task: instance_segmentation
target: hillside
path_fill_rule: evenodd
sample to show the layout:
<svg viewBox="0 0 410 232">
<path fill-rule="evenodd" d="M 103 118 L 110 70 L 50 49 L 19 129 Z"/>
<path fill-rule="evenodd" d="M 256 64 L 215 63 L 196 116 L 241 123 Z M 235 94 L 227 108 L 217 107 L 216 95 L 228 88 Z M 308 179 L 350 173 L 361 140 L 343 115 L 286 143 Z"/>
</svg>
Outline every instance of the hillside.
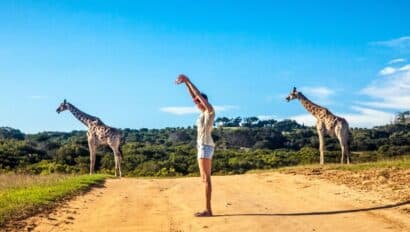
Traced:
<svg viewBox="0 0 410 232">
<path fill-rule="evenodd" d="M 255 123 L 245 124 L 240 127 L 235 124 L 229 126 L 235 127 L 218 127 L 212 132 L 217 145 L 214 163 L 214 172 L 221 174 L 238 174 L 254 169 L 267 169 L 302 164 L 317 163 L 319 158 L 318 141 L 315 128 L 308 127 L 298 124 L 294 121 L 286 120 L 280 121 L 268 120 Z M 88 146 L 85 131 L 74 131 L 69 133 L 59 132 L 45 132 L 34 134 L 25 134 L 16 129 L 8 128 L 0 128 L 0 170 L 35 174 L 60 173 L 87 173 L 89 165 Z M 122 149 L 124 154 L 123 165 L 123 174 L 130 176 L 176 176 L 195 175 L 197 172 L 195 140 L 196 130 L 192 127 L 182 128 L 148 129 L 122 129 L 124 142 Z M 356 163 L 389 159 L 410 154 L 410 125 L 397 123 L 368 129 L 358 128 L 351 128 L 351 141 L 352 161 Z M 96 166 L 97 172 L 108 173 L 113 173 L 114 161 L 111 151 L 106 147 L 98 149 Z M 339 147 L 336 139 L 327 136 L 325 162 L 338 163 L 340 154 Z"/>
</svg>

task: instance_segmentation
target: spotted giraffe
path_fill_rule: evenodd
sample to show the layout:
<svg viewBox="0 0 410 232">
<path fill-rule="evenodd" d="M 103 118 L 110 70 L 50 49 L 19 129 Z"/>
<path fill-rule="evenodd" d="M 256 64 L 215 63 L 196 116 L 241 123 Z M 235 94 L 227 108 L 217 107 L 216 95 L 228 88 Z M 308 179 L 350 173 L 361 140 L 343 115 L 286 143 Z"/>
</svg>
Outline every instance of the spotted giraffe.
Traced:
<svg viewBox="0 0 410 232">
<path fill-rule="evenodd" d="M 324 164 L 324 135 L 327 134 L 333 136 L 335 135 L 339 141 L 341 149 L 341 163 L 344 164 L 344 158 L 346 155 L 346 161 L 348 165 L 350 162 L 349 146 L 348 142 L 349 138 L 349 127 L 348 123 L 344 118 L 336 116 L 330 112 L 327 108 L 322 107 L 314 103 L 301 93 L 297 91 L 296 86 L 286 99 L 288 102 L 297 98 L 308 112 L 309 111 L 317 120 L 316 126 L 319 138 L 320 148 L 320 164 Z"/>
<path fill-rule="evenodd" d="M 114 154 L 115 160 L 115 175 L 121 178 L 121 166 L 122 154 L 120 146 L 121 144 L 121 133 L 118 129 L 110 127 L 106 125 L 98 118 L 87 114 L 83 112 L 65 100 L 64 100 L 57 109 L 57 113 L 60 113 L 68 109 L 73 115 L 75 117 L 86 126 L 87 126 L 88 130 L 87 134 L 90 156 L 90 174 L 94 173 L 95 162 L 96 158 L 96 150 L 99 145 L 108 145 L 112 150 Z"/>
</svg>

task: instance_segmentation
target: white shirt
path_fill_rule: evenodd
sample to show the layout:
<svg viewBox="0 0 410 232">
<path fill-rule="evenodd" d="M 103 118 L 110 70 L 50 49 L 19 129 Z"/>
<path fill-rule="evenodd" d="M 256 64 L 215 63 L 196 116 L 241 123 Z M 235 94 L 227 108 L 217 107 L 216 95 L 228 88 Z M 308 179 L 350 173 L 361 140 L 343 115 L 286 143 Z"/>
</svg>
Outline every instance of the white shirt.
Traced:
<svg viewBox="0 0 410 232">
<path fill-rule="evenodd" d="M 197 127 L 197 144 L 200 145 L 204 145 L 215 146 L 213 139 L 211 135 L 211 134 L 213 127 L 215 116 L 215 112 L 213 112 L 203 111 L 198 118 L 196 123 Z"/>
</svg>

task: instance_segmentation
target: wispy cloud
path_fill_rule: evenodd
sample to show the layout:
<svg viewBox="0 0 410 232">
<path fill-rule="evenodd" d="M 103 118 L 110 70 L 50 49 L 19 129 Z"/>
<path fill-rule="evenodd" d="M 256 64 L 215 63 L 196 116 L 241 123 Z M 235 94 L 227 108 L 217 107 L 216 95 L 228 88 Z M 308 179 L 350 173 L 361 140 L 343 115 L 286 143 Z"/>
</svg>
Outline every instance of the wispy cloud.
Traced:
<svg viewBox="0 0 410 232">
<path fill-rule="evenodd" d="M 391 60 L 387 63 L 390 64 L 392 64 L 401 63 L 406 61 L 406 59 L 402 58 L 398 58 L 396 59 Z"/>
<path fill-rule="evenodd" d="M 198 109 L 195 107 L 162 107 L 160 110 L 160 111 L 176 115 L 180 115 L 193 114 L 198 113 Z"/>
<path fill-rule="evenodd" d="M 363 107 L 353 106 L 355 107 L 351 107 L 359 113 L 343 114 L 342 113 L 342 117 L 346 118 L 346 119 L 349 123 L 351 127 L 362 127 L 371 128 L 371 127 L 383 125 L 391 123 L 394 119 L 394 114 L 387 112 Z"/>
<path fill-rule="evenodd" d="M 385 75 L 381 78 L 377 79 L 359 92 L 375 100 L 372 101 L 360 102 L 361 105 L 369 106 L 379 108 L 391 109 L 398 110 L 406 110 L 410 109 L 410 65 L 406 65 L 399 68 L 395 69 L 395 71 Z"/>
<path fill-rule="evenodd" d="M 331 96 L 335 94 L 337 92 L 336 91 L 324 86 L 320 86 L 312 87 L 304 86 L 306 87 L 301 87 L 300 90 L 302 92 L 309 98 L 318 103 L 327 105 L 332 104 Z"/>
<path fill-rule="evenodd" d="M 270 95 L 269 95 L 265 97 L 265 101 L 270 103 L 274 101 L 278 101 L 283 102 L 288 94 L 290 93 L 288 92 L 283 92 L 281 93 L 277 93 Z"/>
<path fill-rule="evenodd" d="M 409 48 L 410 46 L 410 36 L 404 36 L 402 37 L 393 39 L 384 41 L 379 41 L 369 43 L 371 44 L 371 45 L 388 47 L 391 48 Z"/>
<path fill-rule="evenodd" d="M 399 67 L 399 71 L 410 71 L 410 64 L 408 64 L 404 66 L 400 68 Z"/>
<path fill-rule="evenodd" d="M 199 109 L 195 106 L 190 107 L 172 106 L 170 107 L 164 107 L 160 108 L 160 111 L 176 115 L 180 115 L 197 114 L 199 113 Z M 221 112 L 238 109 L 239 107 L 231 105 L 224 105 L 220 106 L 214 106 L 215 111 L 217 112 Z"/>
<path fill-rule="evenodd" d="M 406 64 L 408 65 L 405 65 L 399 68 L 390 66 L 388 66 L 379 71 L 379 75 L 383 76 L 390 75 L 391 75 L 398 72 L 406 71 L 410 71 L 410 64 Z"/>
<path fill-rule="evenodd" d="M 386 67 L 379 71 L 379 75 L 385 76 L 386 75 L 390 75 L 396 72 L 397 71 L 396 68 L 394 68 L 389 66 L 387 67 Z"/>
<path fill-rule="evenodd" d="M 335 91 L 323 86 L 319 86 L 317 87 L 302 87 L 301 90 L 308 94 L 315 95 L 313 96 L 327 97 L 334 94 L 335 92 Z"/>
<path fill-rule="evenodd" d="M 30 99 L 37 100 L 47 99 L 49 97 L 47 96 L 37 95 L 36 95 L 29 96 Z"/>
<path fill-rule="evenodd" d="M 217 112 L 221 112 L 226 111 L 239 109 L 239 107 L 234 105 L 223 105 L 221 106 L 214 106 L 215 111 Z"/>
<path fill-rule="evenodd" d="M 314 126 L 316 123 L 316 119 L 310 114 L 303 114 L 299 115 L 291 116 L 290 119 L 293 120 L 297 121 L 300 125 L 301 124 L 308 126 Z"/>
<path fill-rule="evenodd" d="M 260 120 L 266 120 L 277 119 L 277 116 L 273 115 L 260 115 L 256 117 Z"/>
<path fill-rule="evenodd" d="M 342 117 L 346 119 L 351 127 L 361 127 L 370 128 L 375 126 L 384 125 L 390 123 L 394 118 L 394 114 L 378 110 L 362 107 L 354 106 L 352 109 L 358 113 L 342 113 L 337 115 Z M 310 114 L 301 114 L 303 115 L 298 115 L 290 117 L 291 119 L 296 121 L 301 124 L 309 126 L 314 126 L 316 123 L 316 119 Z"/>
</svg>

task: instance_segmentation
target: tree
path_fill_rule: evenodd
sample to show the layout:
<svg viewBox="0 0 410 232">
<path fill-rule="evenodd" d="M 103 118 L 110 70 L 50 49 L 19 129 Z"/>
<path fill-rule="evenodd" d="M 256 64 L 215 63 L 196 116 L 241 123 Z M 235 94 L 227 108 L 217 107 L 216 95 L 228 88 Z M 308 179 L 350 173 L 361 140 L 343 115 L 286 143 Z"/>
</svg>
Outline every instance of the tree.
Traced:
<svg viewBox="0 0 410 232">
<path fill-rule="evenodd" d="M 409 124 L 410 122 L 410 111 L 403 111 L 405 112 L 400 112 L 396 114 L 395 121 L 395 123 Z"/>
<path fill-rule="evenodd" d="M 285 120 L 278 122 L 274 125 L 274 129 L 280 131 L 291 131 L 297 129 L 303 128 L 303 126 L 302 126 L 295 121 L 293 120 Z"/>
<path fill-rule="evenodd" d="M 251 127 L 249 128 L 256 126 L 259 121 L 258 117 L 246 117 L 248 118 L 244 118 L 242 121 L 242 122 L 241 126 L 244 127 Z"/>
<path fill-rule="evenodd" d="M 230 120 L 229 118 L 225 117 L 218 117 L 215 121 L 215 125 L 218 126 L 226 126 L 226 125 Z"/>
<path fill-rule="evenodd" d="M 25 137 L 23 133 L 19 130 L 14 129 L 9 127 L 0 127 L 0 139 L 4 140 L 5 139 L 11 139 L 20 140 L 24 140 Z"/>
</svg>

